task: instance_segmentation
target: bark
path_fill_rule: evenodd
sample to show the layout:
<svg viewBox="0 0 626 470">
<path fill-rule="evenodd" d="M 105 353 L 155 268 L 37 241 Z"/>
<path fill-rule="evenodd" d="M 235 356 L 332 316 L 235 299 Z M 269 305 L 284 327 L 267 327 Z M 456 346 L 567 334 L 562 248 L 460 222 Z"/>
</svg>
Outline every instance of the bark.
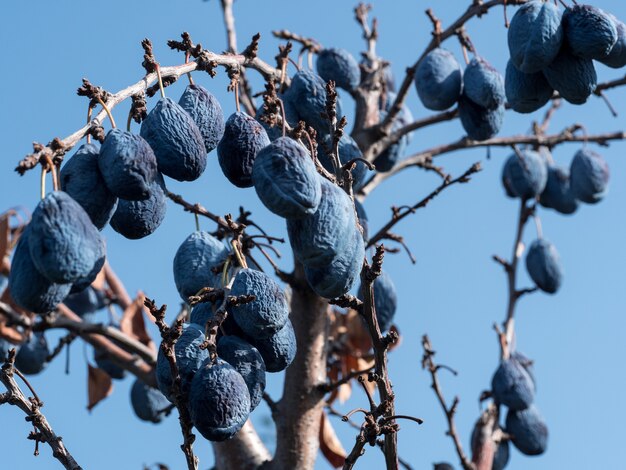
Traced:
<svg viewBox="0 0 626 470">
<path fill-rule="evenodd" d="M 272 469 L 297 469 L 302 470 L 313 469 L 319 446 L 319 429 L 323 407 L 323 393 L 319 386 L 326 382 L 326 348 L 328 328 L 327 302 L 312 291 L 305 280 L 302 266 L 297 265 L 294 273 L 296 286 L 293 290 L 291 301 L 291 319 L 296 334 L 298 351 L 293 362 L 286 372 L 283 397 L 278 405 L 277 422 L 277 448 L 274 458 L 267 468 Z"/>
<path fill-rule="evenodd" d="M 216 442 L 212 443 L 215 456 L 215 468 L 218 470 L 253 470 L 257 468 L 265 462 L 270 460 L 271 456 L 256 432 L 251 422 L 248 420 L 239 433 L 232 439 L 222 442 Z"/>
</svg>

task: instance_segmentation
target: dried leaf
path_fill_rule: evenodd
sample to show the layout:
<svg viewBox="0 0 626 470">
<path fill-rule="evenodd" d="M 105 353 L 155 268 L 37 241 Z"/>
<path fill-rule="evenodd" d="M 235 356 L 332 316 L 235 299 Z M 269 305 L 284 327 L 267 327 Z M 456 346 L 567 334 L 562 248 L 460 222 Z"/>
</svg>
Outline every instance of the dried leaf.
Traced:
<svg viewBox="0 0 626 470">
<path fill-rule="evenodd" d="M 324 411 L 321 415 L 321 422 L 319 435 L 320 449 L 325 458 L 335 469 L 343 466 L 347 455 L 332 426 Z"/>
<path fill-rule="evenodd" d="M 360 357 L 362 358 L 357 358 L 357 361 L 356 370 L 363 370 L 368 369 L 373 367 L 376 361 L 372 358 L 366 358 Z"/>
<path fill-rule="evenodd" d="M 12 327 L 6 326 L 3 321 L 0 325 L 0 338 L 6 339 L 10 342 L 16 344 L 22 343 L 25 340 L 24 335 Z"/>
<path fill-rule="evenodd" d="M 153 350 L 156 351 L 156 346 L 147 332 L 144 320 L 144 301 L 145 297 L 143 293 L 139 292 L 136 298 L 124 312 L 120 324 L 120 330 L 129 336 L 139 341 Z"/>
<path fill-rule="evenodd" d="M 105 280 L 106 280 L 105 276 L 104 267 L 103 265 L 103 267 L 97 275 L 91 285 L 93 288 L 99 291 L 104 291 L 106 286 Z"/>
<path fill-rule="evenodd" d="M 358 312 L 352 309 L 348 311 L 345 317 L 348 333 L 349 345 L 353 351 L 360 352 L 362 356 L 367 353 L 371 348 L 372 346 L 371 338 Z"/>
<path fill-rule="evenodd" d="M 0 301 L 1 301 L 11 306 L 15 311 L 24 315 L 32 319 L 36 316 L 33 313 L 29 312 L 16 304 L 11 295 L 9 287 L 7 287 L 0 295 Z"/>
<path fill-rule="evenodd" d="M 90 411 L 101 401 L 110 395 L 113 391 L 113 387 L 111 377 L 103 370 L 92 366 L 88 363 L 88 404 L 87 409 Z"/>
<path fill-rule="evenodd" d="M 10 249 L 10 232 L 9 217 L 9 213 L 5 213 L 0 216 L 0 259 L 3 259 L 4 257 L 9 255 Z"/>
<path fill-rule="evenodd" d="M 352 387 L 350 382 L 348 382 L 338 387 L 337 396 L 337 398 L 341 404 L 345 403 L 350 397 L 352 393 Z"/>
</svg>

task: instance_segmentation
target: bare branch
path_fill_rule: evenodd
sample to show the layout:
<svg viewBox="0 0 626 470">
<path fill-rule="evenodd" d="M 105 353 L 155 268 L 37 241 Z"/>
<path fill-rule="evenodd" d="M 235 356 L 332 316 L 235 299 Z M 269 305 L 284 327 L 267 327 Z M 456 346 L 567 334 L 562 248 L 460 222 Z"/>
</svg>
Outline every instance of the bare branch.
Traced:
<svg viewBox="0 0 626 470">
<path fill-rule="evenodd" d="M 163 79 L 177 79 L 182 75 L 206 67 L 212 67 L 223 66 L 227 68 L 250 68 L 258 71 L 266 79 L 273 79 L 280 81 L 282 77 L 284 82 L 288 82 L 287 78 L 282 76 L 280 71 L 258 58 L 251 59 L 241 54 L 216 54 L 210 51 L 204 50 L 196 61 L 174 66 L 160 67 L 160 72 Z M 34 152 L 19 162 L 16 171 L 21 175 L 33 168 L 42 161 L 49 157 L 61 156 L 72 148 L 94 128 L 101 126 L 106 116 L 106 112 L 102 109 L 89 123 L 63 139 L 57 138 L 45 146 L 39 145 Z M 149 73 L 139 81 L 111 95 L 105 102 L 106 107 L 110 110 L 125 100 L 148 90 L 148 88 L 157 82 L 157 73 Z"/>
<path fill-rule="evenodd" d="M 391 220 L 369 239 L 367 246 L 368 247 L 372 246 L 382 239 L 387 238 L 391 228 L 407 216 L 414 213 L 417 210 L 424 207 L 433 199 L 445 189 L 448 187 L 458 183 L 464 183 L 468 182 L 470 176 L 480 171 L 481 167 L 479 163 L 475 163 L 460 176 L 454 179 L 445 179 L 439 186 L 423 199 L 414 205 L 394 212 Z"/>
<path fill-rule="evenodd" d="M 366 196 L 382 182 L 407 168 L 414 166 L 420 166 L 429 159 L 459 150 L 486 147 L 510 147 L 517 144 L 552 147 L 568 142 L 572 143 L 593 142 L 606 147 L 610 141 L 626 139 L 626 132 L 620 131 L 600 134 L 584 135 L 576 135 L 571 131 L 580 129 L 580 125 L 574 125 L 558 134 L 548 135 L 517 135 L 505 137 L 496 137 L 482 141 L 475 141 L 464 137 L 454 142 L 429 149 L 415 154 L 401 161 L 388 172 L 384 173 L 377 173 L 360 191 L 359 195 Z"/>
<path fill-rule="evenodd" d="M 448 429 L 447 434 L 452 438 L 454 445 L 462 466 L 466 470 L 476 470 L 474 465 L 467 456 L 464 451 L 461 442 L 454 420 L 454 416 L 459 402 L 459 398 L 455 397 L 452 404 L 448 406 L 442 392 L 437 373 L 440 367 L 435 364 L 433 357 L 435 353 L 427 335 L 422 336 L 422 346 L 424 350 L 424 354 L 422 360 L 422 368 L 427 369 L 431 376 L 432 383 L 431 385 L 444 412 L 448 425 Z"/>
<path fill-rule="evenodd" d="M 46 418 L 39 409 L 44 405 L 36 395 L 30 399 L 26 397 L 13 377 L 13 373 L 18 371 L 12 367 L 15 355 L 14 349 L 9 353 L 9 357 L 5 364 L 0 369 L 0 381 L 4 384 L 7 389 L 6 393 L 0 395 L 0 404 L 7 403 L 14 405 L 20 408 L 27 416 L 26 420 L 30 422 L 36 428 L 37 432 L 31 432 L 29 439 L 35 440 L 36 443 L 45 442 L 51 447 L 53 455 L 67 470 L 79 470 L 82 468 L 67 449 L 64 444 L 61 437 L 56 435 Z M 39 453 L 36 449 L 36 455 Z"/>
</svg>

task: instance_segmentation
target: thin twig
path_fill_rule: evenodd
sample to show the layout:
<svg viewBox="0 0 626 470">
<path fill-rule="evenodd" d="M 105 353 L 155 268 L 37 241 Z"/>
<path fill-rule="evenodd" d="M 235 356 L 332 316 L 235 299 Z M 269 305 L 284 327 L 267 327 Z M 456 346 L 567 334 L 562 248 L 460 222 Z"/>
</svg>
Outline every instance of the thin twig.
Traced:
<svg viewBox="0 0 626 470">
<path fill-rule="evenodd" d="M 437 373 L 439 368 L 435 363 L 433 359 L 435 353 L 427 335 L 422 336 L 422 346 L 424 350 L 424 354 L 422 360 L 422 367 L 428 370 L 431 376 L 432 383 L 431 385 L 444 412 L 448 425 L 448 430 L 446 434 L 452 438 L 455 448 L 462 465 L 465 470 L 475 470 L 475 466 L 467 456 L 464 451 L 456 427 L 454 420 L 454 416 L 459 402 L 459 398 L 455 397 L 452 404 L 448 406 L 442 392 Z"/>
<path fill-rule="evenodd" d="M 73 470 L 83 469 L 76 461 L 64 444 L 61 437 L 56 435 L 46 418 L 41 412 L 40 408 L 44 405 L 34 392 L 31 387 L 34 397 L 29 399 L 24 394 L 14 379 L 12 373 L 19 373 L 13 366 L 15 354 L 15 350 L 13 349 L 4 365 L 0 369 L 0 380 L 6 388 L 7 392 L 0 395 L 0 404 L 7 403 L 19 407 L 27 416 L 26 420 L 30 422 L 35 427 L 37 431 L 30 434 L 28 438 L 40 442 L 45 442 L 51 447 L 53 457 L 57 459 L 66 469 Z"/>
<path fill-rule="evenodd" d="M 379 241 L 387 237 L 390 229 L 400 221 L 417 210 L 424 207 L 433 199 L 445 189 L 450 186 L 459 183 L 465 183 L 469 181 L 469 177 L 482 169 L 479 163 L 475 163 L 459 177 L 452 179 L 445 179 L 439 186 L 423 199 L 414 205 L 403 209 L 399 211 L 394 211 L 394 213 L 391 220 L 386 224 L 375 234 L 371 237 L 367 244 L 367 248 L 375 244 Z"/>
</svg>

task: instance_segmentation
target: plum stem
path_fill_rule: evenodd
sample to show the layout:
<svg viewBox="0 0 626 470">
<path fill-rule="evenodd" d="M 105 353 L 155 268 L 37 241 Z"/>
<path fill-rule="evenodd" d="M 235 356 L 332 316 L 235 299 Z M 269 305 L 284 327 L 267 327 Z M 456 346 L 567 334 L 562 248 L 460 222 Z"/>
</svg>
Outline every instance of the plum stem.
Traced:
<svg viewBox="0 0 626 470">
<path fill-rule="evenodd" d="M 102 106 L 106 113 L 111 123 L 112 127 L 112 128 L 116 128 L 116 124 L 111 112 L 107 106 L 104 102 L 100 97 L 96 97 L 97 100 L 101 106 Z"/>
<path fill-rule="evenodd" d="M 159 89 L 161 96 L 161 98 L 165 98 L 164 87 L 161 72 L 160 67 L 157 63 L 156 66 L 156 70 Z"/>
</svg>

